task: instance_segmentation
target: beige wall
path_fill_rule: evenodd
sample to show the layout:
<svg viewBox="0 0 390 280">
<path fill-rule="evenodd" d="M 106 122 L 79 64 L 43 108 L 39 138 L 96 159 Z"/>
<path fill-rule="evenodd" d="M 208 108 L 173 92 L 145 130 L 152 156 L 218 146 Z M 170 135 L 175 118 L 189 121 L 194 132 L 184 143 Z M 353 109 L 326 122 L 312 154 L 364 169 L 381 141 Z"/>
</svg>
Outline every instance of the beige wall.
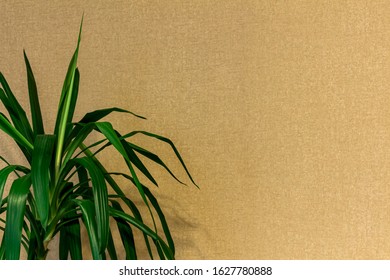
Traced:
<svg viewBox="0 0 390 280">
<path fill-rule="evenodd" d="M 165 174 L 156 175 L 162 182 L 158 192 L 177 243 L 177 259 L 381 259 L 390 257 L 390 55 L 390 6 L 388 1 L 114 1 L 92 1 L 12 1 L 3 1 L 0 13 L 0 67 L 18 96 L 26 96 L 26 82 L 22 51 L 26 49 L 35 72 L 44 105 L 44 114 L 51 128 L 66 68 L 75 46 L 81 14 L 86 12 L 79 61 L 81 76 L 81 90 L 77 116 L 96 108 L 120 105 L 148 117 L 146 122 L 114 115 L 109 119 L 123 132 L 141 128 L 168 136 L 177 144 L 201 189 L 178 186 Z M 139 138 L 139 142 L 159 151 L 181 177 L 185 178 L 167 148 Z M 1 152 L 17 163 L 18 155 L 2 135 Z M 110 168 L 118 167 L 116 162 L 107 157 Z"/>
</svg>

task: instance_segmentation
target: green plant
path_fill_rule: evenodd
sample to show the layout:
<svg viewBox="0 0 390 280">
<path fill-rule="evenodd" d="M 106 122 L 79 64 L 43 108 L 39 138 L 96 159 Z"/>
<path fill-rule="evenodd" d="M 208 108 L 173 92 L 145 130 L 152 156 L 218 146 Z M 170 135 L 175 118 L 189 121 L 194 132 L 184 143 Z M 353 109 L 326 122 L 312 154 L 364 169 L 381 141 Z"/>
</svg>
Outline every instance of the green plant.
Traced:
<svg viewBox="0 0 390 280">
<path fill-rule="evenodd" d="M 117 108 L 102 109 L 87 113 L 79 122 L 72 122 L 78 94 L 80 76 L 77 63 L 82 26 L 81 22 L 77 46 L 68 69 L 61 94 L 55 126 L 54 134 L 45 134 L 34 76 L 25 52 L 24 56 L 27 72 L 31 117 L 31 125 L 24 110 L 12 92 L 3 75 L 0 72 L 0 98 L 10 118 L 0 112 L 0 129 L 14 140 L 27 160 L 28 166 L 10 164 L 4 158 L 0 157 L 6 165 L 0 172 L 0 214 L 5 213 L 5 219 L 0 218 L 0 229 L 4 232 L 0 248 L 0 259 L 19 259 L 22 245 L 26 251 L 28 259 L 45 259 L 48 251 L 48 244 L 56 234 L 60 234 L 59 259 L 83 259 L 79 225 L 84 224 L 89 240 L 91 252 L 94 259 L 117 258 L 117 248 L 114 242 L 110 222 L 118 227 L 121 242 L 126 254 L 126 259 L 137 259 L 137 253 L 133 230 L 139 230 L 151 258 L 157 254 L 160 259 L 174 259 L 175 252 L 174 243 L 166 220 L 157 200 L 149 189 L 140 181 L 139 172 L 156 186 L 156 181 L 140 159 L 145 157 L 161 166 L 180 183 L 178 179 L 157 155 L 129 141 L 133 135 L 141 134 L 169 144 L 192 182 L 195 184 L 174 144 L 167 138 L 144 131 L 134 131 L 122 136 L 109 122 L 100 121 L 112 112 L 128 113 L 140 118 L 142 117 L 123 109 Z M 120 172 L 108 172 L 95 155 L 111 145 L 123 158 L 128 168 L 128 174 Z M 124 177 L 131 185 L 135 187 L 152 218 L 153 226 L 147 226 L 134 201 L 127 196 L 118 183 L 118 176 Z M 84 142 L 93 130 L 105 138 L 88 146 Z M 6 183 L 11 172 L 16 175 L 7 196 L 3 197 Z"/>
</svg>

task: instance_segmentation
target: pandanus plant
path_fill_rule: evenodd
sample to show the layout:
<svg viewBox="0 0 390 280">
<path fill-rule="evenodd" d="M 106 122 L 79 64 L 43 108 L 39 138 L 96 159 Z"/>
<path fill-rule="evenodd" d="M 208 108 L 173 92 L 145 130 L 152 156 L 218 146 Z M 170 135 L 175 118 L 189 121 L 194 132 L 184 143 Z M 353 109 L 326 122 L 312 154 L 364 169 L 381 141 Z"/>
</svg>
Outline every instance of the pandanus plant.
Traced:
<svg viewBox="0 0 390 280">
<path fill-rule="evenodd" d="M 129 114 L 139 118 L 144 118 L 125 109 L 115 108 L 107 108 L 89 112 L 77 122 L 72 122 L 78 95 L 80 76 L 77 64 L 82 26 L 81 22 L 77 46 L 69 65 L 60 98 L 54 131 L 51 135 L 45 132 L 35 80 L 30 64 L 25 52 L 24 57 L 26 66 L 31 117 L 31 124 L 24 110 L 11 90 L 4 76 L 0 72 L 0 98 L 9 117 L 0 112 L 0 129 L 12 138 L 26 159 L 26 166 L 9 163 L 4 157 L 0 157 L 4 164 L 0 172 L 0 226 L 3 233 L 0 249 L 0 259 L 20 259 L 22 247 L 28 259 L 46 259 L 50 240 L 59 233 L 59 259 L 83 259 L 81 226 L 86 227 L 92 259 L 117 259 L 119 247 L 125 254 L 126 259 L 137 259 L 138 239 L 143 243 L 151 259 L 175 259 L 175 246 L 167 222 L 156 198 L 141 180 L 141 176 L 156 186 L 157 182 L 143 162 L 146 158 L 160 166 L 179 182 L 183 184 L 156 154 L 131 142 L 132 136 L 141 135 L 169 144 L 191 181 L 196 186 L 174 143 L 166 137 L 144 131 L 134 131 L 123 135 L 113 128 L 112 123 L 101 120 L 114 111 Z M 126 172 L 109 172 L 96 156 L 109 146 L 120 154 L 127 166 Z M 130 197 L 119 181 L 129 182 L 125 187 L 133 186 L 140 197 L 137 201 Z M 94 131 L 103 138 L 91 144 L 88 136 Z M 144 207 L 150 217 L 148 224 L 139 206 Z M 10 184 L 9 191 L 5 192 L 6 183 L 11 180 L 11 172 L 14 179 Z M 117 233 L 117 241 L 113 239 L 114 226 Z M 140 239 L 134 237 L 139 230 Z"/>
</svg>

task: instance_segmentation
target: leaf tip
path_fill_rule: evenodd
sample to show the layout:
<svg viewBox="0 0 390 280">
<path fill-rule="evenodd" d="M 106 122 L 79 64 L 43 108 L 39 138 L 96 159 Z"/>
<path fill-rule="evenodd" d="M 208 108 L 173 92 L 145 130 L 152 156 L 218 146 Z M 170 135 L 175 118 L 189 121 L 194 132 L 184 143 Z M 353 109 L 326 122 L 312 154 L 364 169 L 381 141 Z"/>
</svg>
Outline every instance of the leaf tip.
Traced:
<svg viewBox="0 0 390 280">
<path fill-rule="evenodd" d="M 80 43 L 81 37 L 82 29 L 84 18 L 84 10 L 83 12 L 80 25 L 79 33 L 78 42 L 78 46 Z"/>
</svg>

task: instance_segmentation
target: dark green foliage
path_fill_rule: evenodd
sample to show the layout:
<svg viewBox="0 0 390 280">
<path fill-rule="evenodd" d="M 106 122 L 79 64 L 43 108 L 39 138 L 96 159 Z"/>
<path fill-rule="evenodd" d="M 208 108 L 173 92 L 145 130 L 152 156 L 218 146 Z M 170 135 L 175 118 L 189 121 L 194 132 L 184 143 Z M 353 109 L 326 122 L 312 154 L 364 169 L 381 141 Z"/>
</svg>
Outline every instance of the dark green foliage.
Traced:
<svg viewBox="0 0 390 280">
<path fill-rule="evenodd" d="M 129 139 L 137 133 L 169 144 L 192 182 L 195 184 L 174 144 L 167 138 L 144 131 L 134 131 L 122 136 L 108 123 L 100 120 L 113 112 L 125 113 L 140 118 L 144 118 L 129 111 L 116 107 L 96 110 L 87 114 L 78 122 L 72 121 L 77 100 L 80 77 L 77 62 L 81 31 L 81 23 L 78 43 L 67 72 L 60 98 L 54 134 L 45 134 L 37 88 L 33 72 L 25 52 L 24 57 L 26 66 L 31 118 L 30 124 L 24 110 L 12 92 L 4 76 L 0 72 L 0 99 L 9 117 L 0 112 L 0 129 L 11 137 L 19 147 L 26 158 L 29 166 L 14 165 L 0 157 L 6 165 L 0 172 L 0 214 L 5 212 L 5 219 L 0 219 L 0 228 L 4 233 L 0 248 L 0 259 L 19 259 L 21 246 L 25 249 L 28 259 L 46 259 L 49 241 L 59 232 L 60 236 L 59 249 L 59 259 L 83 259 L 80 231 L 81 223 L 87 229 L 91 252 L 94 259 L 117 259 L 118 246 L 122 247 L 126 255 L 126 259 L 137 259 L 137 251 L 134 233 L 140 231 L 151 258 L 174 259 L 175 253 L 174 243 L 164 214 L 152 192 L 142 183 L 137 173 L 141 173 L 153 184 L 157 186 L 157 182 L 143 162 L 143 157 L 161 166 L 174 178 L 181 183 L 162 160 L 155 154 L 132 143 Z M 113 147 L 122 157 L 128 168 L 128 172 L 108 172 L 95 155 L 109 146 Z M 117 182 L 118 175 L 127 179 L 128 185 L 133 185 L 141 196 L 143 204 L 152 216 L 153 227 L 146 225 L 135 203 L 125 195 L 125 191 Z M 83 143 L 93 131 L 99 133 L 104 139 L 88 146 Z M 11 173 L 15 173 L 17 178 L 13 182 L 8 195 L 4 195 L 4 187 Z M 112 225 L 117 227 L 120 239 L 114 242 L 112 234 Z M 97 151 L 92 152 L 91 147 L 102 145 Z M 162 228 L 161 232 L 156 231 L 158 227 Z"/>
</svg>

